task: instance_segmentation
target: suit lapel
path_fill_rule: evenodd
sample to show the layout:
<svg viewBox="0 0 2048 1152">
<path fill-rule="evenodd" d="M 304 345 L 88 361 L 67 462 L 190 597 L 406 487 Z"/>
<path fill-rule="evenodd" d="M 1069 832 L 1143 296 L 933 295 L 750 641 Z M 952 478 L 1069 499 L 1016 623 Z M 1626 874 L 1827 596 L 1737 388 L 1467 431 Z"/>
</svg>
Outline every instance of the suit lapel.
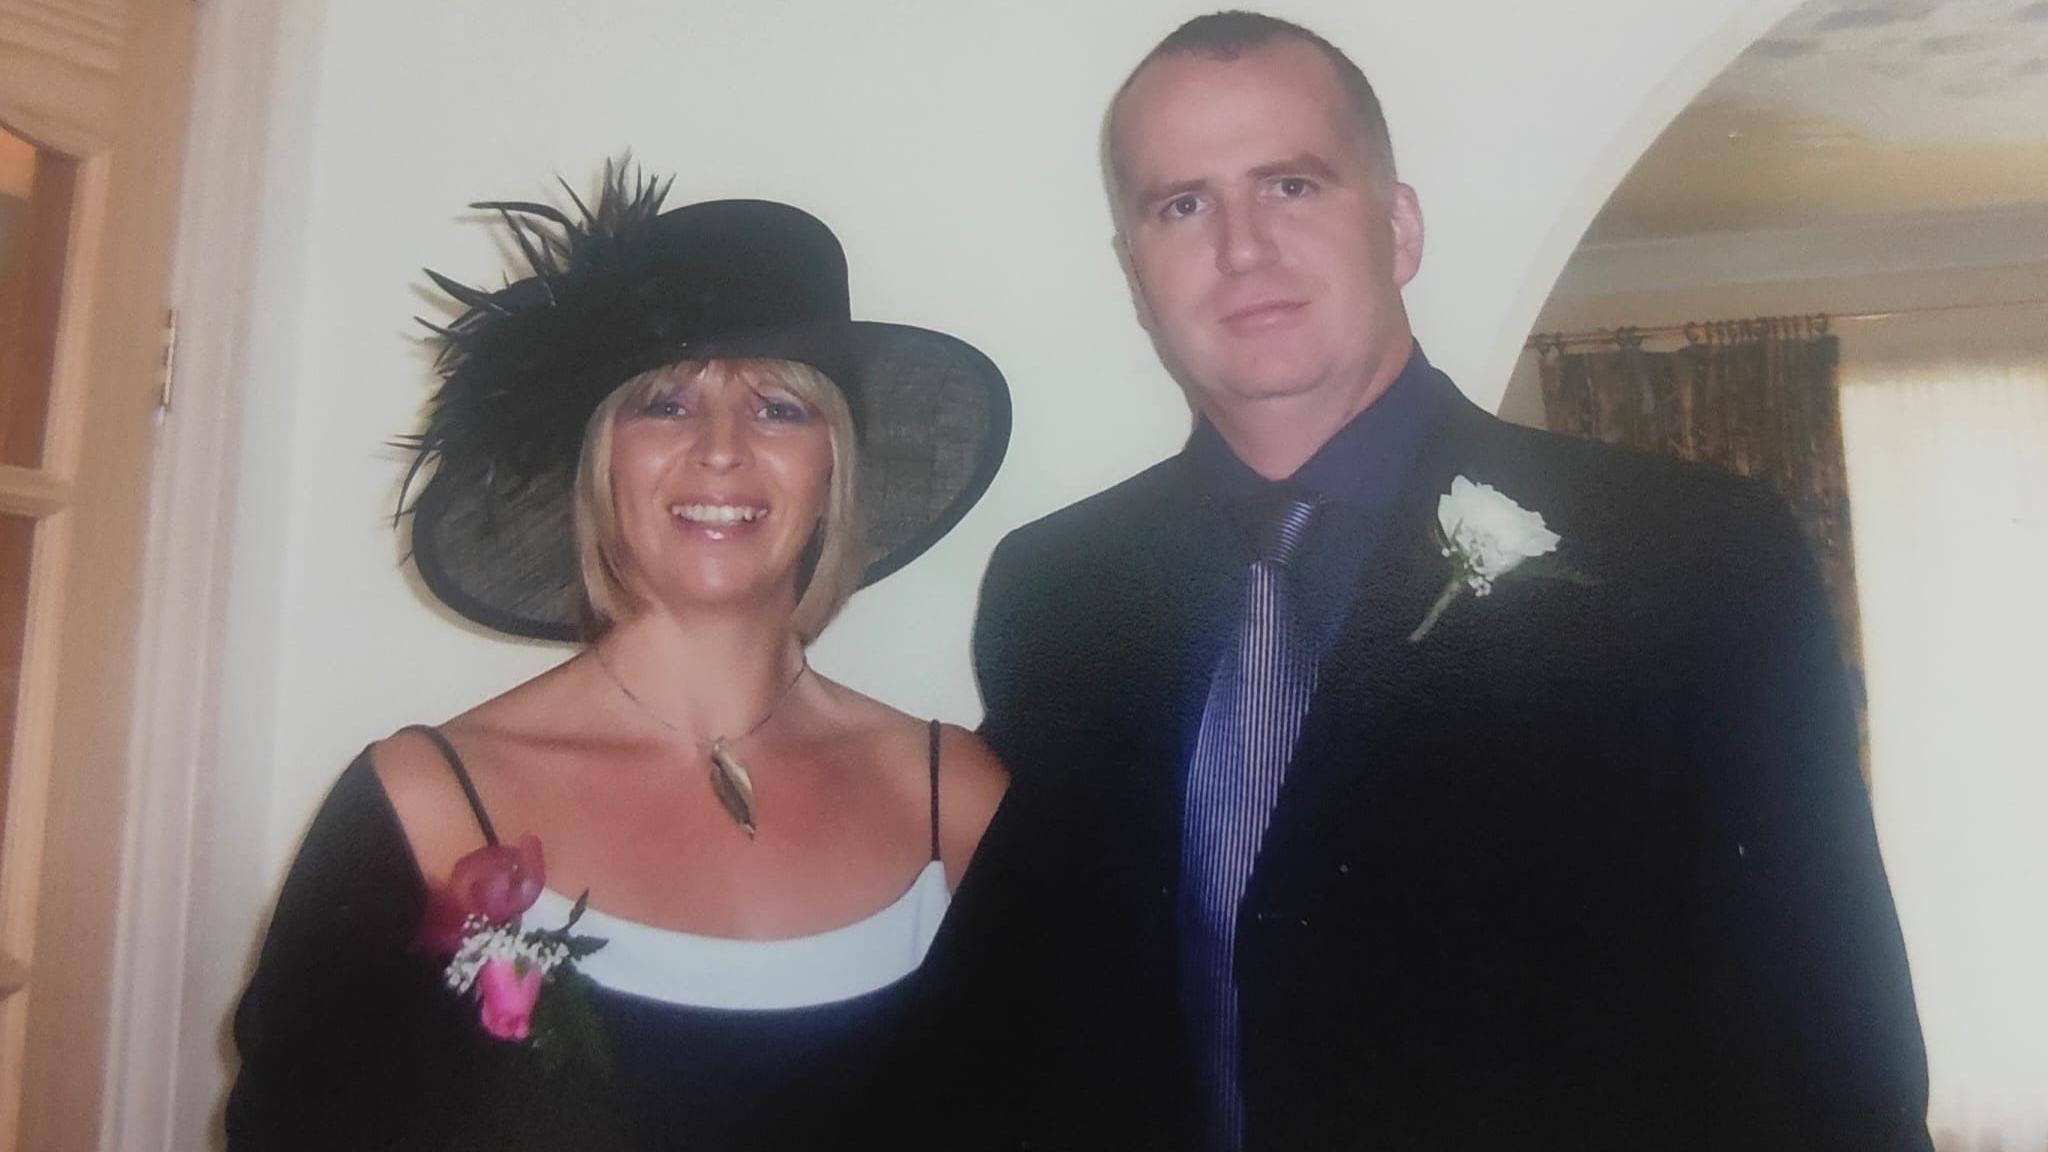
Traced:
<svg viewBox="0 0 2048 1152">
<path fill-rule="evenodd" d="M 1169 862 L 1177 876 L 1184 773 L 1215 662 L 1225 640 L 1214 622 L 1228 617 L 1242 577 L 1230 570 L 1229 551 L 1215 546 L 1221 516 L 1205 502 L 1192 461 L 1185 453 L 1173 459 L 1166 492 L 1153 521 L 1133 527 L 1139 538 L 1124 599 L 1126 624 L 1116 639 L 1125 651 L 1112 664 L 1120 670 L 1117 681 L 1105 687 L 1118 697 L 1117 720 L 1132 744 L 1134 783 L 1153 833 L 1146 840 L 1163 846 L 1162 861 Z"/>
<path fill-rule="evenodd" d="M 1412 723 L 1434 703 L 1415 688 L 1434 671 L 1471 658 L 1472 631 L 1442 623 L 1419 644 L 1407 641 L 1442 589 L 1451 571 L 1435 540 L 1437 499 L 1467 466 L 1490 417 L 1460 399 L 1448 406 L 1420 450 L 1399 496 L 1378 526 L 1362 526 L 1375 534 L 1345 621 L 1320 666 L 1317 685 L 1265 842 L 1266 848 L 1293 843 L 1308 827 L 1329 789 L 1354 784 L 1361 765 L 1372 772 L 1371 740 L 1396 716 Z"/>
<path fill-rule="evenodd" d="M 1397 498 L 1380 523 L 1353 526 L 1374 536 L 1343 624 L 1323 659 L 1317 685 L 1263 846 L 1252 889 L 1258 891 L 1271 851 L 1309 839 L 1318 813 L 1334 790 L 1367 784 L 1393 768 L 1375 752 L 1391 730 L 1461 722 L 1445 689 L 1503 646 L 1523 620 L 1520 597 L 1551 594 L 1510 578 L 1485 602 L 1464 595 L 1421 643 L 1408 641 L 1451 575 L 1436 538 L 1437 502 L 1459 474 L 1501 483 L 1512 496 L 1526 485 L 1503 475 L 1496 419 L 1459 397 L 1448 404 L 1420 449 Z M 1105 688 L 1121 696 L 1117 718 L 1132 744 L 1138 802 L 1170 885 L 1177 885 L 1184 774 L 1216 660 L 1228 636 L 1243 578 L 1230 549 L 1219 547 L 1220 514 L 1204 506 L 1192 459 L 1177 456 L 1156 521 L 1132 527 L 1139 540 L 1126 599 L 1130 625 L 1118 639 L 1127 648 L 1115 681 Z"/>
</svg>

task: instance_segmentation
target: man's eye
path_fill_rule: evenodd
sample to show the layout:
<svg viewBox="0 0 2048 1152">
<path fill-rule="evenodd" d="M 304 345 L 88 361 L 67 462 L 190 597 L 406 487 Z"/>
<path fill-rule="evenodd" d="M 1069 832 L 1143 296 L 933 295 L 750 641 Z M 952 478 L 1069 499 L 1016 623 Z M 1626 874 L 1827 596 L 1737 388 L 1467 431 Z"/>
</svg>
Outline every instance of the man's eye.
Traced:
<svg viewBox="0 0 2048 1152">
<path fill-rule="evenodd" d="M 1297 198 L 1307 195 L 1315 188 L 1310 180 L 1300 177 L 1282 177 L 1275 182 L 1275 189 L 1285 198 Z"/>
<path fill-rule="evenodd" d="M 1200 209 L 1200 201 L 1197 196 L 1190 194 L 1173 198 L 1165 203 L 1160 213 L 1163 217 L 1169 219 L 1178 219 L 1190 216 Z"/>
</svg>

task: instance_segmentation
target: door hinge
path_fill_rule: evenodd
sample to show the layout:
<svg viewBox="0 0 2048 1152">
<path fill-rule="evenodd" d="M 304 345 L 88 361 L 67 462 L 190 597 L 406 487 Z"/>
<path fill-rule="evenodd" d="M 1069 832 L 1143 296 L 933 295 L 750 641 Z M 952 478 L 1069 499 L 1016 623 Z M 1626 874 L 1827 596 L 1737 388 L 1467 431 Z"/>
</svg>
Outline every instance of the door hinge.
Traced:
<svg viewBox="0 0 2048 1152">
<path fill-rule="evenodd" d="M 158 407 L 160 412 L 168 412 L 172 409 L 178 334 L 178 312 L 174 307 L 167 310 L 162 336 L 163 351 L 161 362 L 161 378 L 159 384 Z"/>
</svg>

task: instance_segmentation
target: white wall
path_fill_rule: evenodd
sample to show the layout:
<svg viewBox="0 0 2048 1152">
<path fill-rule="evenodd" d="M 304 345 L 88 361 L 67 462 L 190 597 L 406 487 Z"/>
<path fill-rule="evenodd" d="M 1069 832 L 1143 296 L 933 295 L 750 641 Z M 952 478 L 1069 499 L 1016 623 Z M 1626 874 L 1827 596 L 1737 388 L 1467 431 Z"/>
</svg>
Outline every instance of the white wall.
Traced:
<svg viewBox="0 0 2048 1152">
<path fill-rule="evenodd" d="M 225 1010 L 269 893 L 324 788 L 360 746 L 406 722 L 439 720 L 561 658 L 558 649 L 510 643 L 457 627 L 409 585 L 389 521 L 400 458 L 379 444 L 414 427 L 428 381 L 407 317 L 423 310 L 421 264 L 478 282 L 501 267 L 490 233 L 461 213 L 472 199 L 542 195 L 555 172 L 583 188 L 601 159 L 630 146 L 653 169 L 679 172 L 674 201 L 738 194 L 790 199 L 832 223 L 850 251 L 856 313 L 944 328 L 977 343 L 1008 372 L 1017 403 L 1013 453 L 987 499 L 952 536 L 913 567 L 860 597 L 814 653 L 819 669 L 909 710 L 971 723 L 978 714 L 965 648 L 980 566 L 1002 532 L 1171 453 L 1186 430 L 1185 409 L 1135 326 L 1111 252 L 1095 166 L 1096 129 L 1106 98 L 1144 49 L 1182 19 L 1215 6 L 1195 0 L 694 0 L 288 0 L 262 229 L 267 244 L 252 328 L 242 489 L 210 883 L 217 907 L 196 955 L 195 1028 L 212 1029 Z M 1606 194 L 1668 119 L 1794 0 L 1433 0 L 1423 3 L 1293 0 L 1275 7 L 1346 46 L 1382 88 L 1406 178 L 1418 187 L 1431 230 L 1424 272 L 1408 294 L 1424 344 L 1479 402 L 1493 405 L 1552 280 Z M 192 1069 L 188 1097 L 217 1093 L 213 1069 Z"/>
</svg>

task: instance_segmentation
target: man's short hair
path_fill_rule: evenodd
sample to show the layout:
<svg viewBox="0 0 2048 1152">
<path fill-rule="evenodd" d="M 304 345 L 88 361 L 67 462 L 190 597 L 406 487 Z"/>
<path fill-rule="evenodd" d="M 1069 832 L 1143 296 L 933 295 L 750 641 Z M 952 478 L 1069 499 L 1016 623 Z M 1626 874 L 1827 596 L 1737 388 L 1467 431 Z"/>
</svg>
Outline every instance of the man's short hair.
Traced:
<svg viewBox="0 0 2048 1152">
<path fill-rule="evenodd" d="M 1105 166 L 1113 201 L 1120 199 L 1124 174 L 1116 132 L 1116 110 L 1140 74 L 1155 61 L 1172 56 L 1198 56 L 1226 62 L 1271 44 L 1290 40 L 1313 45 L 1332 66 L 1368 147 L 1368 155 L 1381 177 L 1390 183 L 1398 177 L 1389 129 L 1377 95 L 1365 74 L 1344 52 L 1313 31 L 1284 19 L 1250 11 L 1228 10 L 1195 17 L 1168 34 L 1131 71 L 1113 97 L 1104 129 Z"/>
</svg>

